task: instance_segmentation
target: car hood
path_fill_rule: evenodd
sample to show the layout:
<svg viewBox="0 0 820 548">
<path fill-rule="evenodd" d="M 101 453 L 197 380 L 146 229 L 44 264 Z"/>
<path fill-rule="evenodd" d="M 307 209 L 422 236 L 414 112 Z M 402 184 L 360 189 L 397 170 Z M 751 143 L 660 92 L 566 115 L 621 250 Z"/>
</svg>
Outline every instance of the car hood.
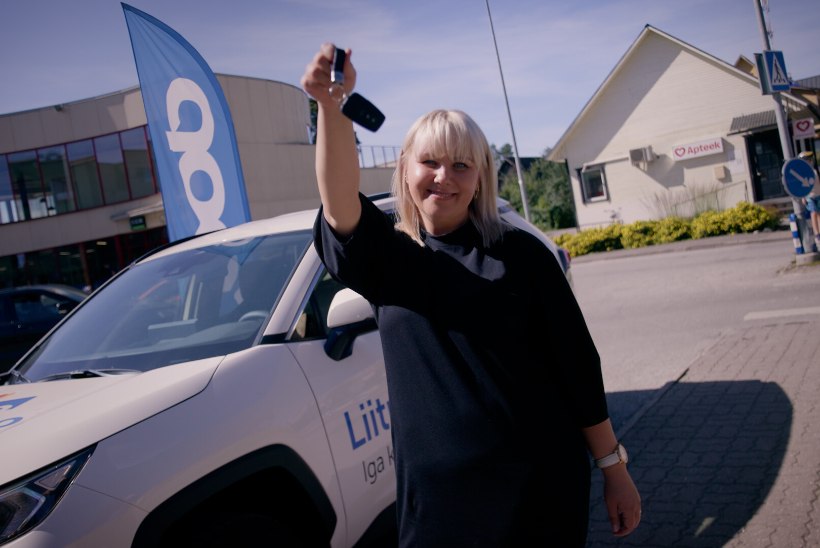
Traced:
<svg viewBox="0 0 820 548">
<path fill-rule="evenodd" d="M 150 417 L 195 395 L 207 386 L 215 370 L 223 358 L 221 356 L 161 368 L 147 372 L 104 377 L 54 381 L 0 386 L 0 486 L 48 465 Z"/>
</svg>

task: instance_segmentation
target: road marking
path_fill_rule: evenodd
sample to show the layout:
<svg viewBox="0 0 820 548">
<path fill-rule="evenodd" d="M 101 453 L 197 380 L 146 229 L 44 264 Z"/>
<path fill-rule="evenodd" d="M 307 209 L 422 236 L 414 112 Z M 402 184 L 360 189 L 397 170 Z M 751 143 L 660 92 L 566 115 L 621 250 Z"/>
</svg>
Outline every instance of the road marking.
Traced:
<svg viewBox="0 0 820 548">
<path fill-rule="evenodd" d="M 754 320 L 769 319 L 785 317 L 808 315 L 820 315 L 820 307 L 809 307 L 805 308 L 800 308 L 752 312 L 746 314 L 743 319 L 745 321 Z"/>
</svg>

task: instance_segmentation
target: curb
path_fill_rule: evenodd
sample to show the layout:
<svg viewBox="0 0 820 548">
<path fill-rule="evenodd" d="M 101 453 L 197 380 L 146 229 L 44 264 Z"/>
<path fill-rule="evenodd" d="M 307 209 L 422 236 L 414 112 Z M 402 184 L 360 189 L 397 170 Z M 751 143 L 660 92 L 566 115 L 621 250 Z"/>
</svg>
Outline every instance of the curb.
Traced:
<svg viewBox="0 0 820 548">
<path fill-rule="evenodd" d="M 572 258 L 573 264 L 635 256 L 660 254 L 673 252 L 715 248 L 719 247 L 757 243 L 766 243 L 776 241 L 781 241 L 791 249 L 793 246 L 790 232 L 785 230 L 741 234 L 732 234 L 694 240 L 687 240 L 638 248 L 622 249 L 592 253 Z"/>
</svg>

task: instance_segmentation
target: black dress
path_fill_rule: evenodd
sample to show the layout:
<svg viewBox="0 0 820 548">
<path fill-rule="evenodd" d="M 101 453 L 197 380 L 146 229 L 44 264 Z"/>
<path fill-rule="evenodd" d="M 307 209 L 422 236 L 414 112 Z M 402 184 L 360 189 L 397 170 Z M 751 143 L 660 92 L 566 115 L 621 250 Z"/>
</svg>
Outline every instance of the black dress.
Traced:
<svg viewBox="0 0 820 548">
<path fill-rule="evenodd" d="M 583 546 L 587 531 L 590 473 L 586 445 L 580 429 L 606 420 L 607 414 L 599 358 L 580 311 L 558 263 L 541 241 L 524 231 L 510 227 L 501 240 L 486 249 L 472 222 L 441 238 L 424 234 L 424 248 L 394 228 L 391 220 L 363 196 L 362 215 L 354 234 L 342 239 L 328 226 L 320 210 L 314 230 L 316 248 L 331 274 L 372 302 L 380 329 L 386 368 L 396 469 L 400 545 L 427 548 L 473 546 Z"/>
</svg>

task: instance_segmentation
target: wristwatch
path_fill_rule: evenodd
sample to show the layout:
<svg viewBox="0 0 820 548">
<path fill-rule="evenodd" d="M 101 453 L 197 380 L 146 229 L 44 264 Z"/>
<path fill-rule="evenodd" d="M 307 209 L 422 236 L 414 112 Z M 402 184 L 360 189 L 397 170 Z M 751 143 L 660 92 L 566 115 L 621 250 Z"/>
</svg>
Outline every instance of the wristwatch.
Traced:
<svg viewBox="0 0 820 548">
<path fill-rule="evenodd" d="M 628 461 L 627 451 L 622 444 L 618 443 L 613 452 L 595 461 L 596 466 L 601 469 L 604 469 L 614 465 L 622 463 L 626 464 Z"/>
</svg>

